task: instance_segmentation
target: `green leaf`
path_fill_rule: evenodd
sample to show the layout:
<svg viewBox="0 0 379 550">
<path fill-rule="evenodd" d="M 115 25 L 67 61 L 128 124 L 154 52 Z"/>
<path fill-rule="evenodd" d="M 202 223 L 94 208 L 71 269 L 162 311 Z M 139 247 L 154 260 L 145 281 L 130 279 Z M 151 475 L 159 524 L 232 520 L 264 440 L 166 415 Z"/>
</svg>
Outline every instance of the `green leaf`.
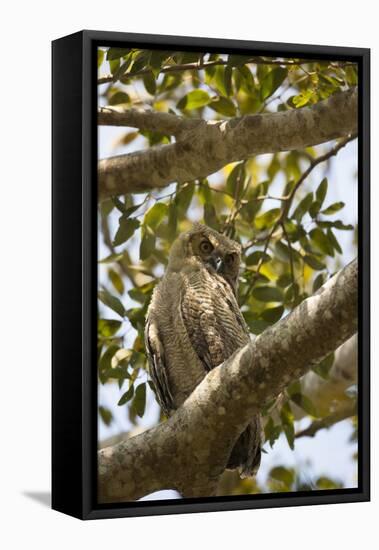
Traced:
<svg viewBox="0 0 379 550">
<path fill-rule="evenodd" d="M 126 312 L 124 307 L 120 300 L 116 297 L 112 295 L 109 291 L 104 288 L 98 292 L 98 296 L 99 298 L 104 304 L 117 313 L 122 317 L 124 317 Z"/>
<path fill-rule="evenodd" d="M 290 258 L 292 254 L 292 257 L 294 262 L 298 262 L 301 260 L 301 256 L 299 252 L 294 248 L 291 245 L 291 254 L 290 256 L 290 250 L 287 242 L 277 241 L 275 244 L 276 259 L 280 259 L 281 261 L 288 262 L 290 261 Z"/>
<path fill-rule="evenodd" d="M 167 59 L 169 57 L 170 57 L 171 52 L 166 51 L 152 50 L 150 56 L 150 65 L 152 69 L 154 76 L 157 77 L 164 63 Z"/>
<path fill-rule="evenodd" d="M 104 258 L 98 261 L 100 262 L 97 263 L 105 264 L 109 263 L 113 263 L 117 262 L 123 258 L 124 253 L 119 253 L 115 254 L 111 254 Z"/>
<path fill-rule="evenodd" d="M 249 94 L 253 94 L 255 91 L 255 84 L 254 77 L 250 70 L 247 66 L 240 66 L 236 69 L 242 78 L 242 86 L 245 91 Z"/>
<path fill-rule="evenodd" d="M 134 393 L 134 385 L 131 385 L 127 391 L 123 394 L 118 402 L 118 406 L 121 406 L 128 402 L 133 397 Z"/>
<path fill-rule="evenodd" d="M 320 271 L 324 269 L 326 267 L 319 259 L 314 256 L 310 255 L 305 255 L 303 258 L 304 262 L 312 268 L 312 269 Z"/>
<path fill-rule="evenodd" d="M 329 227 L 326 234 L 329 240 L 334 248 L 338 253 L 342 254 L 342 249 L 339 243 L 331 229 Z"/>
<path fill-rule="evenodd" d="M 102 201 L 100 205 L 99 206 L 100 212 L 101 210 L 101 215 L 107 218 L 109 214 L 110 214 L 114 207 L 114 204 L 111 199 L 107 199 L 103 201 Z"/>
<path fill-rule="evenodd" d="M 216 210 L 213 204 L 208 202 L 204 204 L 204 220 L 205 224 L 214 229 L 218 230 L 219 228 L 219 222 L 217 217 Z"/>
<path fill-rule="evenodd" d="M 118 272 L 110 268 L 108 270 L 108 276 L 114 287 L 119 294 L 123 294 L 124 292 L 124 284 Z"/>
<path fill-rule="evenodd" d="M 194 183 L 189 183 L 183 186 L 177 186 L 177 191 L 175 197 L 175 205 L 176 205 L 180 215 L 184 215 L 187 211 L 191 203 L 193 196 L 195 188 Z"/>
<path fill-rule="evenodd" d="M 128 291 L 128 295 L 134 300 L 139 302 L 143 304 L 146 302 L 146 299 L 150 300 L 150 297 L 155 285 L 155 281 L 151 281 L 139 287 L 135 287 L 131 289 Z"/>
<path fill-rule="evenodd" d="M 269 477 L 278 481 L 284 483 L 287 488 L 291 488 L 295 480 L 295 471 L 291 468 L 286 468 L 282 466 L 278 466 L 271 469 L 269 473 Z"/>
<path fill-rule="evenodd" d="M 130 103 L 130 98 L 128 94 L 124 92 L 118 91 L 111 96 L 109 100 L 109 105 L 114 105 Z"/>
<path fill-rule="evenodd" d="M 250 56 L 240 55 L 230 54 L 228 57 L 227 61 L 228 65 L 235 67 L 238 67 L 245 64 L 248 60 Z"/>
<path fill-rule="evenodd" d="M 268 322 L 261 319 L 257 319 L 252 316 L 249 313 L 251 312 L 243 312 L 244 317 L 248 326 L 250 330 L 253 334 L 257 335 L 261 333 L 267 328 L 268 328 L 269 324 Z"/>
<path fill-rule="evenodd" d="M 149 94 L 154 96 L 156 92 L 156 81 L 153 72 L 149 72 L 143 75 L 143 82 L 146 90 Z"/>
<path fill-rule="evenodd" d="M 114 246 L 118 246 L 122 244 L 128 240 L 140 226 L 140 222 L 134 218 L 128 218 L 127 215 L 124 215 L 119 218 L 119 227 L 116 233 L 113 243 Z"/>
<path fill-rule="evenodd" d="M 118 141 L 117 139 L 117 145 L 120 146 L 125 146 L 129 144 L 135 140 L 140 135 L 139 132 L 133 131 L 132 132 L 128 132 L 123 135 Z"/>
<path fill-rule="evenodd" d="M 338 220 L 334 222 L 334 224 L 330 227 L 335 227 L 336 229 L 343 230 L 352 230 L 354 229 L 353 225 L 349 224 L 345 224 L 340 220 Z"/>
<path fill-rule="evenodd" d="M 272 209 L 267 211 L 261 215 L 255 218 L 255 226 L 260 230 L 266 229 L 273 226 L 274 224 L 279 218 L 281 214 L 281 209 L 279 208 L 274 208 Z"/>
<path fill-rule="evenodd" d="M 318 365 L 312 367 L 312 370 L 322 378 L 327 380 L 329 377 L 329 372 L 334 362 L 334 352 L 325 357 Z"/>
<path fill-rule="evenodd" d="M 244 187 L 243 184 L 245 177 L 245 163 L 241 162 L 236 164 L 231 171 L 228 176 L 226 182 L 226 191 L 236 199 L 239 199 Z"/>
<path fill-rule="evenodd" d="M 324 490 L 336 489 L 340 489 L 343 488 L 343 484 L 338 481 L 333 480 L 325 476 L 322 476 L 317 479 L 316 484 L 317 489 Z"/>
<path fill-rule="evenodd" d="M 320 212 L 324 215 L 332 215 L 337 212 L 341 210 L 345 205 L 345 203 L 343 202 L 337 202 L 330 205 L 330 206 Z"/>
<path fill-rule="evenodd" d="M 304 410 L 307 414 L 316 418 L 320 416 L 317 410 L 311 401 L 308 397 L 301 393 L 295 393 L 291 395 L 290 399 L 298 406 Z"/>
<path fill-rule="evenodd" d="M 155 235 L 151 228 L 147 226 L 142 226 L 142 237 L 140 247 L 140 258 L 142 261 L 148 259 L 155 251 L 156 245 L 155 247 L 156 240 Z"/>
<path fill-rule="evenodd" d="M 287 441 L 292 451 L 294 448 L 294 439 L 295 435 L 294 426 L 294 417 L 292 411 L 288 402 L 286 402 L 281 409 L 280 416 L 284 432 L 286 436 Z"/>
<path fill-rule="evenodd" d="M 328 180 L 325 176 L 321 182 L 318 187 L 316 191 L 316 198 L 317 200 L 320 204 L 322 206 L 326 196 L 328 188 Z"/>
<path fill-rule="evenodd" d="M 306 212 L 308 212 L 313 202 L 313 192 L 310 192 L 302 199 L 296 208 L 292 216 L 296 221 L 300 223 L 302 219 Z"/>
<path fill-rule="evenodd" d="M 111 198 L 111 200 L 114 206 L 123 214 L 125 213 L 126 207 L 125 203 L 116 196 L 115 196 Z"/>
<path fill-rule="evenodd" d="M 99 406 L 99 413 L 102 420 L 106 426 L 109 426 L 111 423 L 113 419 L 113 417 L 112 413 L 109 409 L 102 406 Z"/>
<path fill-rule="evenodd" d="M 128 366 L 124 365 L 113 367 L 104 372 L 103 374 L 106 378 L 106 380 L 118 380 L 118 381 L 123 383 L 126 379 L 130 379 L 131 377 L 129 373 L 128 372 L 127 367 Z M 120 384 L 119 387 L 121 388 Z"/>
<path fill-rule="evenodd" d="M 315 293 L 324 283 L 324 274 L 321 273 L 317 275 L 317 276 L 314 280 L 312 288 L 312 292 Z"/>
<path fill-rule="evenodd" d="M 236 116 L 236 108 L 232 100 L 228 98 L 222 96 L 218 96 L 211 101 L 208 105 L 208 107 L 221 114 L 230 117 Z"/>
<path fill-rule="evenodd" d="M 98 333 L 100 337 L 107 338 L 111 338 L 120 328 L 122 323 L 118 320 L 108 319 L 100 319 L 99 317 L 98 322 Z"/>
<path fill-rule="evenodd" d="M 321 207 L 321 203 L 317 200 L 311 204 L 311 205 L 309 209 L 309 213 L 312 219 L 316 217 L 319 212 Z"/>
<path fill-rule="evenodd" d="M 314 90 L 310 89 L 309 89 L 295 96 L 293 96 L 286 102 L 292 105 L 296 107 L 296 108 L 300 108 L 308 104 L 315 95 L 315 94 Z"/>
<path fill-rule="evenodd" d="M 104 60 L 105 55 L 105 51 L 99 48 L 97 50 L 97 65 L 99 69 Z"/>
<path fill-rule="evenodd" d="M 261 315 L 264 320 L 269 323 L 272 324 L 276 323 L 282 316 L 284 311 L 284 307 L 282 306 L 276 306 L 278 307 L 269 308 L 263 311 Z"/>
<path fill-rule="evenodd" d="M 99 363 L 99 370 L 102 372 L 107 371 L 105 370 L 111 369 L 111 363 L 112 359 L 115 354 L 119 349 L 119 347 L 115 344 L 111 344 L 106 350 L 101 357 Z"/>
<path fill-rule="evenodd" d="M 262 252 L 264 251 L 257 250 L 251 254 L 246 258 L 245 262 L 247 266 L 256 265 L 260 262 L 263 264 L 271 260 L 271 256 L 269 254 Z"/>
<path fill-rule="evenodd" d="M 117 59 L 109 60 L 109 64 L 111 73 L 112 75 L 116 75 L 119 73 L 120 69 L 120 60 L 118 57 Z"/>
<path fill-rule="evenodd" d="M 264 427 L 265 436 L 265 440 L 269 442 L 271 447 L 273 447 L 274 442 L 279 438 L 281 431 L 281 426 L 277 425 L 275 425 L 273 420 L 271 416 L 270 416 Z"/>
<path fill-rule="evenodd" d="M 107 52 L 107 54 L 106 58 L 108 61 L 121 58 L 122 57 L 129 53 L 130 50 L 125 48 L 109 48 Z"/>
<path fill-rule="evenodd" d="M 153 207 L 149 209 L 144 218 L 144 224 L 149 226 L 152 230 L 156 230 L 159 225 L 168 214 L 168 205 L 161 202 L 157 202 Z"/>
<path fill-rule="evenodd" d="M 315 228 L 308 233 L 312 241 L 321 252 L 330 256 L 334 258 L 334 248 L 328 238 L 323 232 L 320 228 Z"/>
<path fill-rule="evenodd" d="M 132 405 L 133 410 L 139 417 L 143 417 L 145 411 L 146 403 L 146 383 L 142 383 L 136 388 L 135 392 L 135 396 Z"/>
<path fill-rule="evenodd" d="M 341 220 L 337 220 L 335 221 L 317 221 L 317 225 L 321 228 L 335 228 L 341 230 L 352 230 L 354 229 L 353 225 L 349 224 L 348 225 L 344 224 Z"/>
<path fill-rule="evenodd" d="M 231 90 L 231 86 L 230 77 L 232 68 L 229 65 L 227 73 L 227 68 L 222 66 L 217 66 L 213 68 L 213 76 L 206 77 L 206 83 L 209 84 L 219 92 L 222 96 L 226 97 L 230 95 Z"/>
<path fill-rule="evenodd" d="M 297 301 L 299 296 L 299 286 L 297 282 L 293 283 L 289 286 L 288 287 L 285 293 L 285 303 L 289 303 L 289 304 L 293 303 Z"/>
<path fill-rule="evenodd" d="M 200 89 L 197 89 L 190 92 L 183 97 L 177 104 L 177 108 L 182 110 L 186 109 L 187 110 L 195 109 L 203 107 L 207 105 L 212 101 L 208 93 L 204 90 Z"/>
<path fill-rule="evenodd" d="M 176 237 L 177 227 L 177 209 L 176 205 L 174 201 L 173 201 L 169 203 L 168 212 L 168 237 L 171 242 Z"/>
<path fill-rule="evenodd" d="M 277 67 L 269 72 L 263 79 L 261 86 L 261 90 L 260 93 L 262 101 L 266 99 L 272 95 L 276 91 L 286 78 L 288 73 L 287 69 L 281 67 Z"/>
<path fill-rule="evenodd" d="M 128 217 L 137 210 L 145 203 L 143 202 L 136 205 L 133 205 L 127 208 L 125 208 L 124 213 L 123 211 L 125 217 Z"/>
<path fill-rule="evenodd" d="M 282 292 L 276 287 L 265 286 L 261 286 L 253 289 L 252 294 L 255 299 L 264 302 L 282 302 L 283 298 Z"/>
<path fill-rule="evenodd" d="M 232 87 L 232 67 L 230 66 L 226 66 L 224 72 L 224 84 L 226 95 L 229 96 L 231 95 L 233 90 Z"/>
<path fill-rule="evenodd" d="M 282 274 L 277 280 L 276 283 L 279 287 L 284 288 L 285 288 L 291 284 L 292 282 L 292 278 L 291 274 L 287 273 L 286 274 Z"/>
</svg>

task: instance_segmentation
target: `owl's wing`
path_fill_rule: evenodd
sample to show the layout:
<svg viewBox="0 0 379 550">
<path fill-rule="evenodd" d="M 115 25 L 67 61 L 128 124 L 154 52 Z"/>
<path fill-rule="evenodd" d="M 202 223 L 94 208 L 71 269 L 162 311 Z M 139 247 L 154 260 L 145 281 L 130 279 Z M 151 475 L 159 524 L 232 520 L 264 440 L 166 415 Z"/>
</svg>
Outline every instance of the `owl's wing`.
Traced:
<svg viewBox="0 0 379 550">
<path fill-rule="evenodd" d="M 247 328 L 231 289 L 226 283 L 214 280 L 211 287 L 204 285 L 198 285 L 193 279 L 183 295 L 181 303 L 181 314 L 191 343 L 199 358 L 203 364 L 205 371 L 209 371 L 223 362 L 235 351 L 249 340 Z"/>
<path fill-rule="evenodd" d="M 155 387 L 158 401 L 165 415 L 169 416 L 170 412 L 174 409 L 173 398 L 170 391 L 169 384 L 167 379 L 163 346 L 159 336 L 159 332 L 156 323 L 152 320 L 148 320 L 145 327 L 145 344 L 150 370 L 150 374 Z"/>
</svg>

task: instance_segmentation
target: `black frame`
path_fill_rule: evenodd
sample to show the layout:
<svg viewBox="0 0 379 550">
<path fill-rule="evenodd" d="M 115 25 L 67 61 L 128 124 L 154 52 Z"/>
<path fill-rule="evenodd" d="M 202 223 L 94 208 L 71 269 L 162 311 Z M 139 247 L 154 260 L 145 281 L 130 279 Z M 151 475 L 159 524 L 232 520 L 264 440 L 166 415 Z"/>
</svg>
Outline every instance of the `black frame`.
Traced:
<svg viewBox="0 0 379 550">
<path fill-rule="evenodd" d="M 53 124 L 52 128 L 53 180 L 53 258 L 52 275 L 53 279 L 52 432 L 52 507 L 56 510 L 84 519 L 276 507 L 366 501 L 370 500 L 370 383 L 369 376 L 370 354 L 370 191 L 370 49 L 291 44 L 94 31 L 82 31 L 53 42 Z M 96 300 L 97 274 L 96 266 L 97 252 L 97 133 L 96 122 L 97 88 L 95 84 L 97 72 L 95 49 L 99 46 L 128 46 L 144 48 L 212 51 L 241 54 L 296 56 L 304 58 L 332 58 L 357 62 L 359 67 L 359 204 L 359 398 L 359 441 L 358 450 L 359 488 L 350 489 L 210 498 L 136 502 L 102 505 L 96 504 L 97 449 Z"/>
</svg>

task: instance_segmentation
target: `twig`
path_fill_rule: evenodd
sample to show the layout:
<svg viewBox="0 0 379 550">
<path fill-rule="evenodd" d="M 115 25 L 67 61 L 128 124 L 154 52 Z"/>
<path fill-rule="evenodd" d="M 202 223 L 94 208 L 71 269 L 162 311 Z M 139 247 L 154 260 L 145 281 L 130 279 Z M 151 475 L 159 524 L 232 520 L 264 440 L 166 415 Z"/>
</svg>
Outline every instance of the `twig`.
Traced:
<svg viewBox="0 0 379 550">
<path fill-rule="evenodd" d="M 218 60 L 199 63 L 189 63 L 165 66 L 161 68 L 160 73 L 180 72 L 190 70 L 201 70 L 215 66 L 224 66 L 229 64 L 227 60 L 220 59 Z M 296 61 L 290 60 L 268 59 L 260 57 L 251 57 L 246 60 L 245 64 L 258 64 L 267 65 L 290 66 L 299 66 L 303 64 L 315 63 L 318 60 L 306 59 Z M 133 72 L 121 74 L 119 78 L 123 79 L 136 77 L 151 73 L 151 69 L 148 68 Z M 112 73 L 107 75 L 103 75 L 98 78 L 98 85 L 112 82 L 116 79 Z"/>
<path fill-rule="evenodd" d="M 319 430 L 326 428 L 328 428 L 337 423 L 341 421 L 356 415 L 356 404 L 348 403 L 340 408 L 329 416 L 313 421 L 310 426 L 296 433 L 295 438 L 307 437 L 314 437 Z"/>
<path fill-rule="evenodd" d="M 294 268 L 293 253 L 292 248 L 289 237 L 287 231 L 285 227 L 285 223 L 283 221 L 281 224 L 282 229 L 287 241 L 289 253 L 290 267 L 292 283 L 293 285 L 295 282 L 295 275 Z"/>
<path fill-rule="evenodd" d="M 298 189 L 316 166 L 334 156 L 349 142 L 356 138 L 358 134 L 352 134 L 342 140 L 338 143 L 326 153 L 312 160 L 309 166 L 297 181 L 289 195 L 285 198 L 285 202 L 282 208 L 281 214 L 268 235 L 263 252 L 262 256 L 259 261 L 256 270 L 252 276 L 244 297 L 240 300 L 240 305 L 245 304 L 248 298 L 250 293 L 254 286 L 259 274 L 264 261 L 264 257 L 266 253 L 274 232 L 281 226 L 283 228 L 294 197 Z"/>
</svg>

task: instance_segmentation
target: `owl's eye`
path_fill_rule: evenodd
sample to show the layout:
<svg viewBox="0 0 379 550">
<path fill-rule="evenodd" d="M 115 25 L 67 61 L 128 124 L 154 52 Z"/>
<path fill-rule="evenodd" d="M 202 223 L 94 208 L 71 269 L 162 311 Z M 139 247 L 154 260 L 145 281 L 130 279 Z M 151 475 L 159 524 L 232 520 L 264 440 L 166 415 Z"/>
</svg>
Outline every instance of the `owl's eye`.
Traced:
<svg viewBox="0 0 379 550">
<path fill-rule="evenodd" d="M 203 253 L 208 254 L 212 252 L 213 248 L 212 244 L 207 240 L 203 240 L 200 244 L 200 251 Z"/>
<path fill-rule="evenodd" d="M 234 264 L 236 257 L 236 255 L 234 254 L 227 254 L 225 257 L 225 264 L 229 266 L 232 266 Z"/>
</svg>

